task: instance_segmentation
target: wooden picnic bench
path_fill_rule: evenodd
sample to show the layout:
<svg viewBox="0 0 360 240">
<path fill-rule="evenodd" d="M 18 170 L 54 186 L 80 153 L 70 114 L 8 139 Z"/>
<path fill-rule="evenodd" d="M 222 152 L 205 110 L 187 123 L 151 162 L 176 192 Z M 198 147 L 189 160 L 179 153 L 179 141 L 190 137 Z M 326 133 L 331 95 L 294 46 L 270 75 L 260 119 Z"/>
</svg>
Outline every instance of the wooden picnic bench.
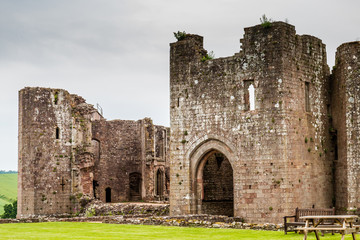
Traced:
<svg viewBox="0 0 360 240">
<path fill-rule="evenodd" d="M 305 226 L 297 228 L 297 230 L 304 231 L 304 240 L 307 240 L 307 236 L 308 232 L 314 231 L 317 240 L 321 240 L 318 234 L 318 231 L 329 231 L 329 230 L 338 232 L 342 235 L 341 240 L 344 240 L 346 234 L 352 234 L 352 240 L 356 240 L 355 233 L 359 231 L 359 226 L 355 226 L 354 224 L 358 216 L 354 215 L 327 215 L 323 216 L 303 216 L 299 218 L 305 220 Z M 324 221 L 328 220 L 332 220 L 334 224 L 330 225 L 324 224 Z"/>
<path fill-rule="evenodd" d="M 297 227 L 301 227 L 305 226 L 305 222 L 307 222 L 303 219 L 301 219 L 301 217 L 306 216 L 317 216 L 322 215 L 320 216 L 329 215 L 335 215 L 335 208 L 306 208 L 302 209 L 296 208 L 295 211 L 295 215 L 289 216 L 285 216 L 284 219 L 284 231 L 286 235 L 288 233 L 286 232 L 296 231 L 294 232 L 299 231 L 295 228 Z M 332 220 L 323 222 L 326 224 L 330 225 L 332 224 Z M 288 219 L 290 219 L 292 218 L 295 220 L 292 222 L 288 222 Z M 288 230 L 290 226 L 295 227 L 291 230 Z"/>
</svg>

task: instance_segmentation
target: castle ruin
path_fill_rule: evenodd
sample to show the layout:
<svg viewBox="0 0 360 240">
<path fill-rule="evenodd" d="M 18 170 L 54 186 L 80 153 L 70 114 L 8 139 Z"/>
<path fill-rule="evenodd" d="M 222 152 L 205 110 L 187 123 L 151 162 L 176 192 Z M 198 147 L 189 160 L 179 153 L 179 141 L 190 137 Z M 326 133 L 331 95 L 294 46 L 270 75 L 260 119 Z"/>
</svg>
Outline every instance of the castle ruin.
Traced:
<svg viewBox="0 0 360 240">
<path fill-rule="evenodd" d="M 209 59 L 203 45 L 203 37 L 189 34 L 183 40 L 170 44 L 171 130 L 170 169 L 171 173 L 170 214 L 193 214 L 197 213 L 220 214 L 242 217 L 249 222 L 281 222 L 284 215 L 293 215 L 294 208 L 327 208 L 335 206 L 338 214 L 360 206 L 359 176 L 360 122 L 360 96 L 359 92 L 360 74 L 360 42 L 347 43 L 340 46 L 337 51 L 335 68 L 331 75 L 327 64 L 325 45 L 316 37 L 296 34 L 294 26 L 281 22 L 275 22 L 268 26 L 259 25 L 245 29 L 240 52 L 230 57 L 214 59 Z"/>
<path fill-rule="evenodd" d="M 35 215 L 51 215 L 74 214 L 80 212 L 80 202 L 83 196 L 99 199 L 104 202 L 139 201 L 162 201 L 167 200 L 169 192 L 169 168 L 168 164 L 169 152 L 168 148 L 169 136 L 169 129 L 165 127 L 154 125 L 151 119 L 147 118 L 138 121 L 120 120 L 107 121 L 92 105 L 86 103 L 83 98 L 61 89 L 35 88 L 24 88 L 19 93 L 19 159 L 18 192 L 18 218 L 27 217 Z"/>
<path fill-rule="evenodd" d="M 307 35 L 297 35 L 294 26 L 281 22 L 275 22 L 268 26 L 259 25 L 245 29 L 240 52 L 230 57 L 209 59 L 203 45 L 203 36 L 187 34 L 184 39 L 170 44 L 170 129 L 155 125 L 147 118 L 137 121 L 105 120 L 99 112 L 80 97 L 60 89 L 26 88 L 19 93 L 19 185 L 18 206 L 19 216 L 71 213 L 78 210 L 78 200 L 81 195 L 93 196 L 105 202 L 134 201 L 141 199 L 148 201 L 170 199 L 170 211 L 171 215 L 196 214 L 216 214 L 241 217 L 248 222 L 281 222 L 283 216 L 293 214 L 295 208 L 322 208 L 335 207 L 338 214 L 360 207 L 359 177 L 360 121 L 360 42 L 345 43 L 338 48 L 336 55 L 336 64 L 331 74 L 327 63 L 325 46 L 320 39 Z"/>
</svg>

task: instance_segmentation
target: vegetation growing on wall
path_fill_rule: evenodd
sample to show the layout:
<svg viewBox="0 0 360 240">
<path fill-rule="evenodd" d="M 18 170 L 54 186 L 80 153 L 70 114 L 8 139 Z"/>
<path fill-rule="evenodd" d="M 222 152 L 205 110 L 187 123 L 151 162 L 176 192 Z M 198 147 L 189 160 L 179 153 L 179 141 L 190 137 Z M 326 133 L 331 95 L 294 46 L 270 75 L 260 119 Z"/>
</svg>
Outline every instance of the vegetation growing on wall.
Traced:
<svg viewBox="0 0 360 240">
<path fill-rule="evenodd" d="M 267 18 L 265 14 L 264 13 L 260 19 L 261 24 L 264 28 L 268 28 L 272 26 L 271 25 L 273 21 L 271 18 Z"/>
<path fill-rule="evenodd" d="M 181 32 L 182 31 L 177 31 L 179 32 L 174 32 L 174 36 L 177 40 L 178 41 L 184 40 L 186 38 L 187 34 L 185 31 Z"/>
<path fill-rule="evenodd" d="M 206 54 L 206 55 L 202 57 L 201 61 L 206 62 L 204 61 L 210 60 L 215 58 L 215 55 L 213 51 L 210 51 L 210 52 Z"/>
</svg>

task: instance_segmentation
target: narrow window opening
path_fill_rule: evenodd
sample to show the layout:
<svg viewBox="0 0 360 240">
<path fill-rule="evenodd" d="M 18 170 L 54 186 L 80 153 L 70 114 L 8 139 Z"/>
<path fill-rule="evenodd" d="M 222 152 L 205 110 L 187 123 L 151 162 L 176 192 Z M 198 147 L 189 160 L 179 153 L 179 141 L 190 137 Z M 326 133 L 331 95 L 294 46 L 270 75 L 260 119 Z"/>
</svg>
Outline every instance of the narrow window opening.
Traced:
<svg viewBox="0 0 360 240">
<path fill-rule="evenodd" d="M 252 80 L 245 80 L 244 83 L 244 101 L 245 107 L 243 108 L 247 111 L 251 110 L 249 111 L 255 110 L 255 94 L 254 81 Z"/>
<path fill-rule="evenodd" d="M 309 82 L 305 82 L 305 106 L 306 112 L 310 112 L 310 86 Z"/>
<path fill-rule="evenodd" d="M 181 106 L 180 105 L 180 98 L 178 96 L 177 101 L 177 107 Z"/>
<path fill-rule="evenodd" d="M 255 89 L 253 85 L 254 84 L 251 84 L 248 89 L 249 93 L 250 107 L 250 111 L 255 110 Z"/>
<path fill-rule="evenodd" d="M 63 177 L 62 176 L 61 184 L 60 184 L 62 188 L 62 191 L 64 191 L 64 187 L 65 185 Z"/>
<path fill-rule="evenodd" d="M 106 201 L 107 203 L 111 202 L 111 188 L 109 187 L 105 189 L 106 195 Z"/>
<path fill-rule="evenodd" d="M 58 126 L 56 129 L 56 139 L 60 139 L 60 130 Z"/>
</svg>

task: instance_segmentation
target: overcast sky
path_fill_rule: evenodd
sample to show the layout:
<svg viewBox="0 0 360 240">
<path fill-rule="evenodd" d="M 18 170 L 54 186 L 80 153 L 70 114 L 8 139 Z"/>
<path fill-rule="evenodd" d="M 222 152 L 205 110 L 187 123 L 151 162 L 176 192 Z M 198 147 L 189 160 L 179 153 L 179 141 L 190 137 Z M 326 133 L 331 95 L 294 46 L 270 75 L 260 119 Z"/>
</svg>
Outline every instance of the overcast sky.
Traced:
<svg viewBox="0 0 360 240">
<path fill-rule="evenodd" d="M 101 104 L 106 119 L 140 119 L 151 116 L 155 124 L 169 126 L 169 43 L 174 41 L 173 32 L 179 30 L 204 36 L 205 49 L 214 51 L 216 57 L 230 56 L 240 50 L 239 40 L 243 35 L 243 29 L 260 23 L 259 18 L 264 14 L 276 21 L 288 19 L 289 23 L 295 26 L 298 34 L 309 34 L 320 38 L 327 45 L 328 61 L 330 66 L 334 65 L 334 57 L 337 46 L 345 42 L 360 40 L 360 0 L 354 0 L 310 0 L 266 0 L 258 1 L 224 0 L 220 1 L 210 0 L 78 0 L 0 0 L 0 65 L 1 93 L 0 144 L 1 148 L 0 169 L 17 170 L 17 141 L 18 91 L 27 86 L 62 88 L 85 98 L 89 104 Z"/>
</svg>

